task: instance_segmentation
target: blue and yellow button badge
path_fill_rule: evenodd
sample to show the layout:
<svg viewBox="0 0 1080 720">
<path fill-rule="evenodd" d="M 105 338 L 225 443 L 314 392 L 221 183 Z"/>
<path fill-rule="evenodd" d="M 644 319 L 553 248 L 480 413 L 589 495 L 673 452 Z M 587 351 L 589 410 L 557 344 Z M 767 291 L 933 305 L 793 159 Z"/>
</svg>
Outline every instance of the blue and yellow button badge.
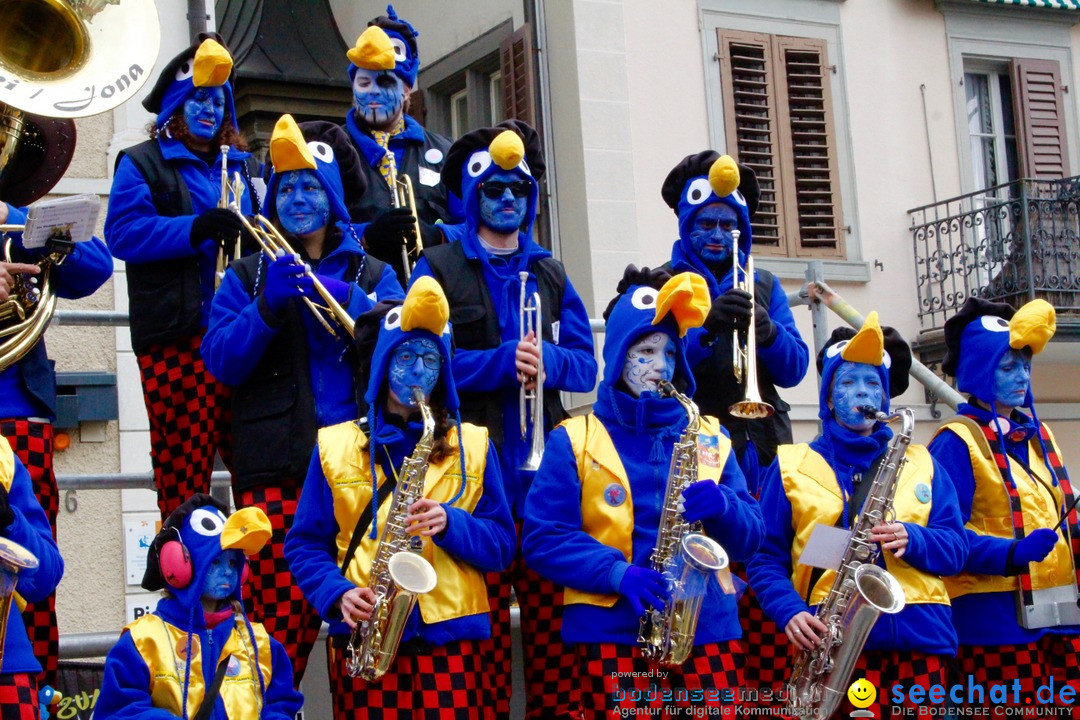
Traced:
<svg viewBox="0 0 1080 720">
<path fill-rule="evenodd" d="M 849 717 L 856 718 L 874 717 L 874 714 L 866 709 L 876 701 L 877 697 L 877 688 L 869 681 L 865 678 L 860 678 L 851 684 L 848 690 L 847 695 L 848 699 L 857 710 L 851 713 Z"/>
</svg>

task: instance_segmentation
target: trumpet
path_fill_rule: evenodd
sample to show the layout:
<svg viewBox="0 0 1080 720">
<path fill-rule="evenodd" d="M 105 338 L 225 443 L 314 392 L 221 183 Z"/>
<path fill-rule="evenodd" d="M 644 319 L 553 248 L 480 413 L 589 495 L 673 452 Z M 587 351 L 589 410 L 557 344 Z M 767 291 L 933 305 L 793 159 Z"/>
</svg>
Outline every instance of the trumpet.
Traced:
<svg viewBox="0 0 1080 720">
<path fill-rule="evenodd" d="M 401 250 L 406 286 L 410 281 L 413 268 L 423 250 L 423 244 L 420 225 L 417 212 L 412 181 L 406 173 L 397 174 L 396 161 L 392 151 L 387 147 L 386 151 L 390 166 L 390 176 L 392 180 L 388 181 L 390 189 L 392 207 L 396 209 L 404 207 L 409 209 L 414 219 L 413 230 L 413 249 L 409 250 L 409 238 L 404 239 Z"/>
<path fill-rule="evenodd" d="M 230 146 L 221 144 L 220 148 L 221 156 L 221 192 L 217 208 L 228 209 L 234 201 L 239 207 L 239 197 L 237 193 L 240 186 L 236 184 L 230 185 L 228 174 L 228 154 Z M 218 250 L 215 277 L 215 290 L 219 287 L 229 263 L 241 257 L 241 241 L 238 233 L 235 243 L 234 251 L 232 257 L 227 257 L 223 245 L 219 245 Z"/>
<path fill-rule="evenodd" d="M 542 307 L 539 292 L 535 292 L 527 298 L 527 287 L 528 273 L 522 270 L 519 274 L 520 282 L 519 311 L 519 338 L 523 341 L 530 332 L 535 334 L 537 348 L 540 354 L 537 366 L 536 384 L 533 390 L 526 390 L 526 380 L 522 381 L 519 392 L 519 414 L 521 439 L 526 439 L 530 420 L 532 427 L 532 442 L 530 451 L 521 469 L 528 471 L 536 471 L 539 467 L 544 450 L 544 418 L 543 403 L 544 381 L 542 326 Z M 531 401 L 531 413 L 528 409 Z"/>
<path fill-rule="evenodd" d="M 268 219 L 259 213 L 250 221 L 240 211 L 238 199 L 243 192 L 243 181 L 239 173 L 234 173 L 234 178 L 231 186 L 233 199 L 228 206 L 239 218 L 246 231 L 256 240 L 263 252 L 270 261 L 277 260 L 279 252 L 288 255 L 296 254 L 286 239 Z M 337 301 L 313 272 L 305 266 L 305 275 L 311 278 L 315 290 L 325 304 L 321 305 L 315 303 L 311 298 L 303 297 L 304 303 L 323 327 L 332 334 L 338 334 L 338 329 L 330 323 L 332 321 L 346 334 L 344 339 L 351 341 L 353 337 L 355 322 L 342 305 Z"/>
<path fill-rule="evenodd" d="M 754 316 L 755 298 L 753 257 L 748 254 L 745 272 L 740 279 L 740 268 L 738 256 L 738 242 L 741 231 L 733 230 L 734 247 L 732 255 L 733 259 L 733 288 L 747 292 L 751 298 L 751 315 L 745 342 L 741 341 L 738 329 L 734 330 L 732 344 L 734 373 L 737 381 L 744 384 L 744 399 L 729 406 L 728 412 L 735 417 L 743 419 L 762 419 L 770 416 L 776 411 L 770 404 L 763 401 L 758 382 L 756 363 L 756 337 Z"/>
</svg>

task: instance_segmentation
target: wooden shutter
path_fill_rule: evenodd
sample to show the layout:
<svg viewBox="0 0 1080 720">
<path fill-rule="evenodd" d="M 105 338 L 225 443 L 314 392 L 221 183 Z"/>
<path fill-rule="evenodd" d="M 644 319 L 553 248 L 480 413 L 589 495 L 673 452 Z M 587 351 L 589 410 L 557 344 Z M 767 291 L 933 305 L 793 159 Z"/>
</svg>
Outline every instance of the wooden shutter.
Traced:
<svg viewBox="0 0 1080 720">
<path fill-rule="evenodd" d="M 534 96 L 534 72 L 532 31 L 530 23 L 526 23 L 500 44 L 500 62 L 502 81 L 504 118 L 521 120 L 536 128 L 537 124 L 535 115 Z"/>
<path fill-rule="evenodd" d="M 722 30 L 718 31 L 727 148 L 737 159 L 754 170 L 761 189 L 759 205 L 752 224 L 754 248 L 767 254 L 787 254 L 784 238 L 783 219 L 778 206 L 779 164 L 779 137 L 772 77 L 772 50 L 770 35 Z"/>
<path fill-rule="evenodd" d="M 784 176 L 786 227 L 798 229 L 797 244 L 792 248 L 798 256 L 843 256 L 843 236 L 839 178 L 837 166 L 829 72 L 825 40 L 776 36 L 774 41 L 778 104 L 786 113 L 782 135 L 781 171 Z"/>
<path fill-rule="evenodd" d="M 822 40 L 776 36 L 719 29 L 718 41 L 727 146 L 736 159 L 754 169 L 761 187 L 760 205 L 752 223 L 755 253 L 765 255 L 842 257 L 843 251 L 842 213 L 826 44 Z"/>
<path fill-rule="evenodd" d="M 427 126 L 426 117 L 425 95 L 423 90 L 418 89 L 411 92 L 409 101 L 408 114 L 415 120 L 423 126 Z"/>
<path fill-rule="evenodd" d="M 1054 60 L 1031 59 L 1015 59 L 1012 64 L 1015 114 L 1021 146 L 1020 159 L 1022 176 L 1046 179 L 1061 179 L 1069 176 L 1068 159 L 1063 100 L 1059 64 Z"/>
</svg>

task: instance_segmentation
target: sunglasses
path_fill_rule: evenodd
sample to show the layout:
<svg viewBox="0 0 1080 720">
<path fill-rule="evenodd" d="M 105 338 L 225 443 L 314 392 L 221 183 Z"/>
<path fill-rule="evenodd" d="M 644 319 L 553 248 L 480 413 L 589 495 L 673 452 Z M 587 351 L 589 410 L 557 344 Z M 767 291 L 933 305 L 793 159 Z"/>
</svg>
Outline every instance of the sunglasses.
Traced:
<svg viewBox="0 0 1080 720">
<path fill-rule="evenodd" d="M 481 183 L 480 189 L 484 196 L 489 199 L 498 199 L 504 196 L 506 190 L 509 189 L 515 199 L 520 199 L 528 197 L 531 192 L 532 186 L 530 182 L 522 180 L 509 183 L 497 181 L 490 181 Z"/>
</svg>

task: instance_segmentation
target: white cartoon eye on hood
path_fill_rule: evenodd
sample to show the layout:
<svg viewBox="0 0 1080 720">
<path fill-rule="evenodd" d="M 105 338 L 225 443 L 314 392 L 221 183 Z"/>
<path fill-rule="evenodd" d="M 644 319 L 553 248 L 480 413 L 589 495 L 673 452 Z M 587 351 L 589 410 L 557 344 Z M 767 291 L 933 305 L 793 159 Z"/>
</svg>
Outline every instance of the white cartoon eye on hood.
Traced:
<svg viewBox="0 0 1080 720">
<path fill-rule="evenodd" d="M 399 38 L 391 36 L 390 38 L 394 51 L 395 61 L 399 63 L 404 62 L 408 60 L 408 53 L 405 41 Z"/>
<path fill-rule="evenodd" d="M 209 507 L 200 507 L 193 511 L 189 517 L 188 523 L 193 530 L 201 535 L 209 537 L 220 535 L 223 531 L 226 520 L 225 516 L 221 512 L 215 508 Z"/>
<path fill-rule="evenodd" d="M 182 81 L 187 79 L 193 77 L 194 65 L 193 59 L 188 59 L 177 69 L 175 77 L 176 81 Z"/>
<path fill-rule="evenodd" d="M 888 370 L 891 366 L 892 362 L 891 357 L 887 351 L 883 351 L 883 355 L 882 362 L 884 368 Z"/>
<path fill-rule="evenodd" d="M 318 141 L 313 141 L 306 143 L 313 156 L 323 163 L 329 164 L 333 163 L 335 158 L 333 150 L 329 144 Z"/>
<path fill-rule="evenodd" d="M 699 205 L 706 201 L 712 193 L 712 188 L 707 177 L 701 177 L 692 181 L 689 185 L 686 191 L 685 200 L 691 205 Z"/>
<path fill-rule="evenodd" d="M 516 169 L 520 170 L 532 178 L 531 172 L 527 163 L 524 157 L 519 164 Z"/>
<path fill-rule="evenodd" d="M 635 290 L 631 296 L 631 303 L 636 309 L 643 310 L 654 310 L 656 306 L 658 291 L 651 287 L 640 287 Z"/>
<path fill-rule="evenodd" d="M 401 326 L 402 312 L 400 307 L 397 307 L 390 310 L 384 318 L 384 328 L 388 330 L 396 329 Z"/>
<path fill-rule="evenodd" d="M 1010 330 L 1009 323 L 1004 318 L 997 316 L 992 316 L 989 315 L 980 317 L 980 321 L 984 329 L 993 332 L 1009 332 Z"/>
<path fill-rule="evenodd" d="M 839 355 L 848 344 L 849 340 L 844 340 L 827 348 L 826 353 L 826 357 L 831 358 Z"/>
<path fill-rule="evenodd" d="M 467 171 L 471 177 L 478 177 L 492 165 L 492 158 L 488 150 L 481 150 L 472 154 L 469 159 L 467 165 Z"/>
</svg>

